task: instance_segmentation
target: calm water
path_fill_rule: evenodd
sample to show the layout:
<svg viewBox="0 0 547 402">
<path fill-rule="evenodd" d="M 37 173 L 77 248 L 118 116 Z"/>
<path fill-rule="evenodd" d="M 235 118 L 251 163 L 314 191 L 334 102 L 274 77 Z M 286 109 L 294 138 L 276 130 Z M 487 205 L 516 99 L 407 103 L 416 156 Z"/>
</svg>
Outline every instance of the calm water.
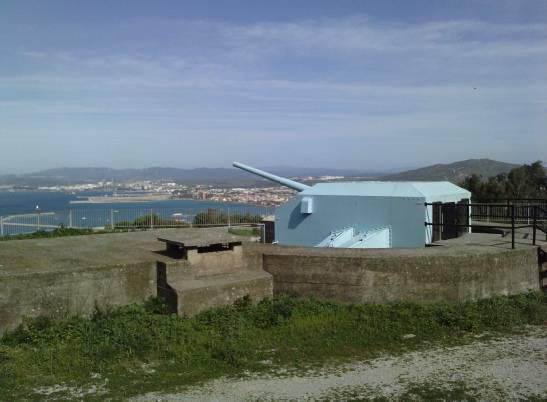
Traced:
<svg viewBox="0 0 547 402">
<path fill-rule="evenodd" d="M 61 192 L 42 192 L 20 191 L 12 192 L 0 191 L 0 216 L 5 216 L 21 214 L 35 214 L 37 205 L 39 205 L 42 213 L 73 210 L 108 210 L 113 209 L 118 210 L 133 209 L 190 208 L 202 209 L 213 208 L 219 210 L 225 208 L 234 208 L 239 209 L 244 208 L 251 213 L 263 214 L 267 213 L 266 208 L 239 204 L 215 202 L 184 200 L 170 200 L 151 202 L 146 202 L 102 203 L 98 204 L 88 203 L 70 204 L 70 201 L 82 199 L 78 197 L 113 195 L 111 192 L 99 192 L 95 191 L 81 192 L 74 194 L 68 194 Z"/>
</svg>

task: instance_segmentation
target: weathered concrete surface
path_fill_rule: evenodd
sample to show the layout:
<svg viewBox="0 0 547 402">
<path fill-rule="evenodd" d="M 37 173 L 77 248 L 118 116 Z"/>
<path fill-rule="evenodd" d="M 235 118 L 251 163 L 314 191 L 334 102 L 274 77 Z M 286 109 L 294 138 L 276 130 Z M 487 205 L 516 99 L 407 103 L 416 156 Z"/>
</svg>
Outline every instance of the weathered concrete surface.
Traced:
<svg viewBox="0 0 547 402">
<path fill-rule="evenodd" d="M 177 313 L 180 315 L 187 315 L 191 316 L 208 309 L 232 304 L 237 300 L 247 295 L 255 301 L 273 297 L 273 285 L 272 276 L 262 270 L 244 273 L 237 273 L 190 281 L 183 281 L 173 282 L 171 286 L 177 295 Z"/>
<path fill-rule="evenodd" d="M 42 239 L 0 242 L 0 333 L 19 324 L 23 316 L 35 316 L 41 314 L 46 314 L 56 318 L 62 318 L 91 312 L 95 303 L 117 305 L 143 301 L 149 296 L 155 294 L 155 260 L 151 252 L 159 246 L 152 243 L 146 232 L 127 234 L 110 234 L 102 236 L 84 236 L 50 239 Z"/>
<path fill-rule="evenodd" d="M 253 244 L 246 245 L 247 251 L 263 255 L 263 269 L 274 276 L 274 293 L 294 293 L 306 297 L 313 297 L 350 302 L 402 300 L 429 302 L 469 300 L 497 295 L 516 294 L 540 289 L 537 247 L 522 243 L 515 250 L 511 250 L 499 235 L 471 235 L 458 239 L 453 243 L 446 242 L 444 246 L 418 249 L 347 249 L 294 247 Z"/>
<path fill-rule="evenodd" d="M 219 251 L 217 247 L 198 248 L 192 255 L 184 250 L 179 251 L 168 246 L 165 254 L 174 258 L 170 263 L 158 262 L 158 294 L 166 299 L 169 311 L 181 315 L 194 315 L 204 310 L 221 306 L 233 304 L 236 300 L 246 295 L 250 296 L 252 300 L 259 301 L 273 296 L 273 285 L 272 276 L 263 270 L 261 259 L 243 253 L 241 243 L 229 243 L 226 248 Z M 184 246 L 193 247 L 187 241 Z M 170 238 L 171 242 L 177 238 Z"/>
<path fill-rule="evenodd" d="M 20 323 L 23 316 L 34 316 L 45 314 L 58 318 L 69 317 L 76 314 L 89 314 L 96 305 L 122 305 L 141 302 L 157 293 L 157 263 L 169 263 L 173 260 L 165 254 L 165 244 L 158 241 L 158 237 L 173 236 L 214 243 L 229 240 L 247 240 L 238 236 L 228 235 L 226 229 L 161 229 L 150 231 L 129 233 L 0 242 L 0 335 L 7 329 L 12 329 Z M 225 265 L 221 259 L 212 259 L 201 273 L 202 277 L 221 271 Z"/>
<path fill-rule="evenodd" d="M 246 241 L 242 237 L 228 235 L 225 229 L 160 229 L 151 231 L 130 233 L 0 242 L 0 333 L 19 324 L 23 315 L 34 316 L 44 313 L 58 318 L 90 313 L 95 305 L 123 305 L 142 301 L 158 292 L 160 287 L 168 291 L 171 303 L 180 314 L 192 314 L 203 309 L 228 303 L 248 293 L 255 301 L 272 294 L 272 275 L 274 293 L 294 293 L 349 302 L 398 300 L 441 301 L 474 299 L 499 294 L 512 294 L 540 289 L 537 247 L 532 246 L 527 233 L 519 235 L 516 250 L 510 250 L 510 238 L 487 234 L 465 236 L 450 242 L 441 242 L 439 247 L 404 249 L 325 249 L 279 246 Z M 199 252 L 192 261 L 174 258 L 166 252 L 164 243 L 157 241 L 159 236 L 213 243 L 228 241 L 243 241 L 243 247 L 235 247 L 231 252 Z"/>
</svg>

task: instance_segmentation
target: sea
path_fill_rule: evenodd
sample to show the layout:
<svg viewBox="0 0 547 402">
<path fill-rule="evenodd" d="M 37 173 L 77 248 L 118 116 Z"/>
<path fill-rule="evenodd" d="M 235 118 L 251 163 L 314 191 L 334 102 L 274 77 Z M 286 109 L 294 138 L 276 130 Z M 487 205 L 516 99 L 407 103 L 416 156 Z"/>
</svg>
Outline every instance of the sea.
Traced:
<svg viewBox="0 0 547 402">
<path fill-rule="evenodd" d="M 104 227 L 113 223 L 132 222 L 136 219 L 152 214 L 164 219 L 185 222 L 191 224 L 199 213 L 206 213 L 211 209 L 215 209 L 217 214 L 212 217 L 209 224 L 215 224 L 214 220 L 218 218 L 218 223 L 246 223 L 238 220 L 237 215 L 268 215 L 273 214 L 274 208 L 245 204 L 178 199 L 140 202 L 117 202 L 112 192 L 85 191 L 72 193 L 36 191 L 0 191 L 0 235 L 26 233 L 30 233 L 40 229 L 51 230 L 61 225 L 72 227 Z M 93 203 L 84 201 L 89 197 L 104 197 L 108 202 Z M 222 216 L 227 217 L 227 222 L 222 220 Z M 71 203 L 71 201 L 81 201 L 78 203 Z M 40 213 L 36 213 L 38 206 Z"/>
<path fill-rule="evenodd" d="M 191 209 L 205 209 L 213 208 L 217 210 L 231 208 L 235 210 L 244 208 L 251 213 L 262 214 L 268 214 L 270 209 L 273 213 L 273 208 L 269 208 L 237 203 L 230 203 L 179 199 L 143 202 L 119 202 L 97 203 L 71 203 L 71 201 L 81 201 L 89 197 L 112 197 L 112 192 L 98 191 L 84 191 L 72 193 L 44 191 L 0 191 L 0 216 L 5 216 L 24 214 L 35 214 L 37 205 L 43 213 L 74 210 L 101 210 L 112 209 L 116 210 L 133 209 Z"/>
</svg>

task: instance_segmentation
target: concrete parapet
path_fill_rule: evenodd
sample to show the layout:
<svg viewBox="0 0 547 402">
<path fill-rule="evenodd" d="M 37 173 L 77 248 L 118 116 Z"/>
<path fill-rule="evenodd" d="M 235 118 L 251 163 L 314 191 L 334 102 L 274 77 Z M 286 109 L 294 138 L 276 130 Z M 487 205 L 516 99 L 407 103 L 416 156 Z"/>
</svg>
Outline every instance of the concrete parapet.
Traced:
<svg viewBox="0 0 547 402">
<path fill-rule="evenodd" d="M 74 315 L 89 315 L 96 306 L 117 306 L 143 302 L 149 297 L 158 295 L 158 283 L 161 273 L 158 267 L 165 266 L 172 278 L 178 281 L 191 280 L 204 280 L 208 277 L 259 271 L 269 279 L 270 293 L 262 296 L 262 292 L 255 292 L 256 297 L 271 297 L 271 276 L 263 271 L 253 258 L 247 261 L 243 258 L 240 236 L 229 236 L 226 229 L 160 229 L 142 232 L 0 242 L 0 334 L 19 325 L 23 316 L 36 316 L 43 314 L 56 318 L 67 318 Z M 157 237 L 174 237 L 188 239 L 198 239 L 200 243 L 223 241 L 230 241 L 236 244 L 228 253 L 217 252 L 206 247 L 199 253 L 197 248 L 189 260 L 174 259 L 165 253 L 165 245 L 159 242 Z M 250 284 L 243 282 L 242 290 Z"/>
<path fill-rule="evenodd" d="M 68 318 L 77 315 L 86 315 L 92 312 L 96 305 L 100 307 L 122 305 L 141 302 L 148 297 L 156 294 L 156 288 L 155 277 L 156 269 L 153 261 L 123 264 L 116 264 L 97 267 L 85 266 L 68 270 L 22 273 L 1 276 L 2 289 L 0 291 L 0 334 L 7 329 L 12 329 L 21 322 L 22 316 L 35 316 L 43 314 L 56 319 Z"/>
<path fill-rule="evenodd" d="M 524 245 L 514 250 L 502 247 L 498 237 L 489 239 L 488 246 L 473 244 L 470 237 L 451 247 L 439 247 L 404 249 L 349 249 L 294 247 L 249 242 L 236 236 L 230 238 L 225 229 L 161 229 L 143 232 L 0 242 L 0 334 L 18 325 L 24 316 L 48 315 L 58 318 L 90 314 L 96 304 L 114 306 L 140 302 L 157 294 L 165 296 L 172 312 L 191 315 L 208 308 L 226 305 L 247 294 L 255 301 L 281 293 L 295 293 L 305 296 L 351 302 L 403 300 L 429 302 L 466 300 L 538 290 L 547 279 L 538 248 Z M 190 248 L 197 246 L 191 257 L 172 256 L 156 238 L 173 236 Z"/>
<path fill-rule="evenodd" d="M 383 301 L 400 300 L 427 302 L 456 301 L 469 300 L 499 295 L 517 294 L 539 289 L 539 282 L 537 250 L 533 247 L 514 250 L 499 250 L 488 248 L 482 250 L 461 248 L 455 249 L 440 248 L 408 249 L 324 249 L 300 247 L 249 245 L 251 249 L 262 255 L 264 270 L 272 274 L 274 281 L 274 294 L 285 293 L 348 302 Z"/>
</svg>

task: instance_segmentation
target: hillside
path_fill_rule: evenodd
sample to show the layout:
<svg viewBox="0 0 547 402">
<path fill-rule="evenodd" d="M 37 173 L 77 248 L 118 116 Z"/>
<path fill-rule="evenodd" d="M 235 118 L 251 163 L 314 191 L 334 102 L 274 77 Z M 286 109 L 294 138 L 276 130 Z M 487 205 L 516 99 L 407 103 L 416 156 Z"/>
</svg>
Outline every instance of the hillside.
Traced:
<svg viewBox="0 0 547 402">
<path fill-rule="evenodd" d="M 503 172 L 507 173 L 514 168 L 521 166 L 519 165 L 496 161 L 488 159 L 471 159 L 469 160 L 456 162 L 449 164 L 438 164 L 422 168 L 399 173 L 382 177 L 382 181 L 449 181 L 455 183 L 462 181 L 466 177 L 474 173 L 478 175 L 482 175 L 483 179 L 496 175 Z"/>
<path fill-rule="evenodd" d="M 206 168 L 184 169 L 164 167 L 155 167 L 140 169 L 115 169 L 103 167 L 83 167 L 81 168 L 63 168 L 51 169 L 27 174 L 15 175 L 0 175 L 0 185 L 8 186 L 12 185 L 33 187 L 51 185 L 60 185 L 103 182 L 113 182 L 165 180 L 193 184 L 199 183 L 216 186 L 226 185 L 239 187 L 243 186 L 262 187 L 268 181 L 252 174 L 236 168 Z M 333 176 L 377 178 L 383 174 L 379 172 L 367 172 L 363 170 L 322 168 L 311 168 L 277 166 L 271 167 L 259 168 L 270 173 L 284 177 L 316 177 L 329 175 Z"/>
<path fill-rule="evenodd" d="M 29 177 L 43 177 L 60 178 L 72 180 L 99 181 L 112 181 L 163 180 L 183 181 L 188 180 L 213 180 L 256 179 L 256 176 L 236 168 L 204 168 L 184 169 L 165 167 L 155 167 L 140 169 L 115 169 L 100 167 L 102 168 L 59 168 L 23 175 Z M 376 173 L 370 173 L 360 170 L 321 168 L 310 168 L 277 166 L 273 167 L 258 168 L 270 173 L 286 177 L 297 177 L 330 175 L 347 176 L 360 176 L 364 175 L 376 177 Z"/>
<path fill-rule="evenodd" d="M 20 175 L 0 175 L 0 185 L 38 186 L 43 185 L 61 185 L 102 181 L 107 182 L 112 181 L 117 183 L 126 181 L 165 180 L 184 182 L 190 184 L 199 183 L 217 186 L 227 185 L 234 186 L 263 186 L 266 180 L 247 172 L 234 168 L 206 168 L 184 169 L 161 167 L 156 167 L 141 169 L 116 169 L 100 167 L 96 168 L 61 168 Z M 321 168 L 304 168 L 280 166 L 266 167 L 260 169 L 279 176 L 289 178 L 300 178 L 326 176 L 342 176 L 349 180 L 415 181 L 449 181 L 455 183 L 462 181 L 465 177 L 474 173 L 481 176 L 485 179 L 503 172 L 508 172 L 519 165 L 495 161 L 488 159 L 472 159 L 448 164 L 439 164 L 394 174 L 387 174 L 379 171 Z"/>
</svg>

